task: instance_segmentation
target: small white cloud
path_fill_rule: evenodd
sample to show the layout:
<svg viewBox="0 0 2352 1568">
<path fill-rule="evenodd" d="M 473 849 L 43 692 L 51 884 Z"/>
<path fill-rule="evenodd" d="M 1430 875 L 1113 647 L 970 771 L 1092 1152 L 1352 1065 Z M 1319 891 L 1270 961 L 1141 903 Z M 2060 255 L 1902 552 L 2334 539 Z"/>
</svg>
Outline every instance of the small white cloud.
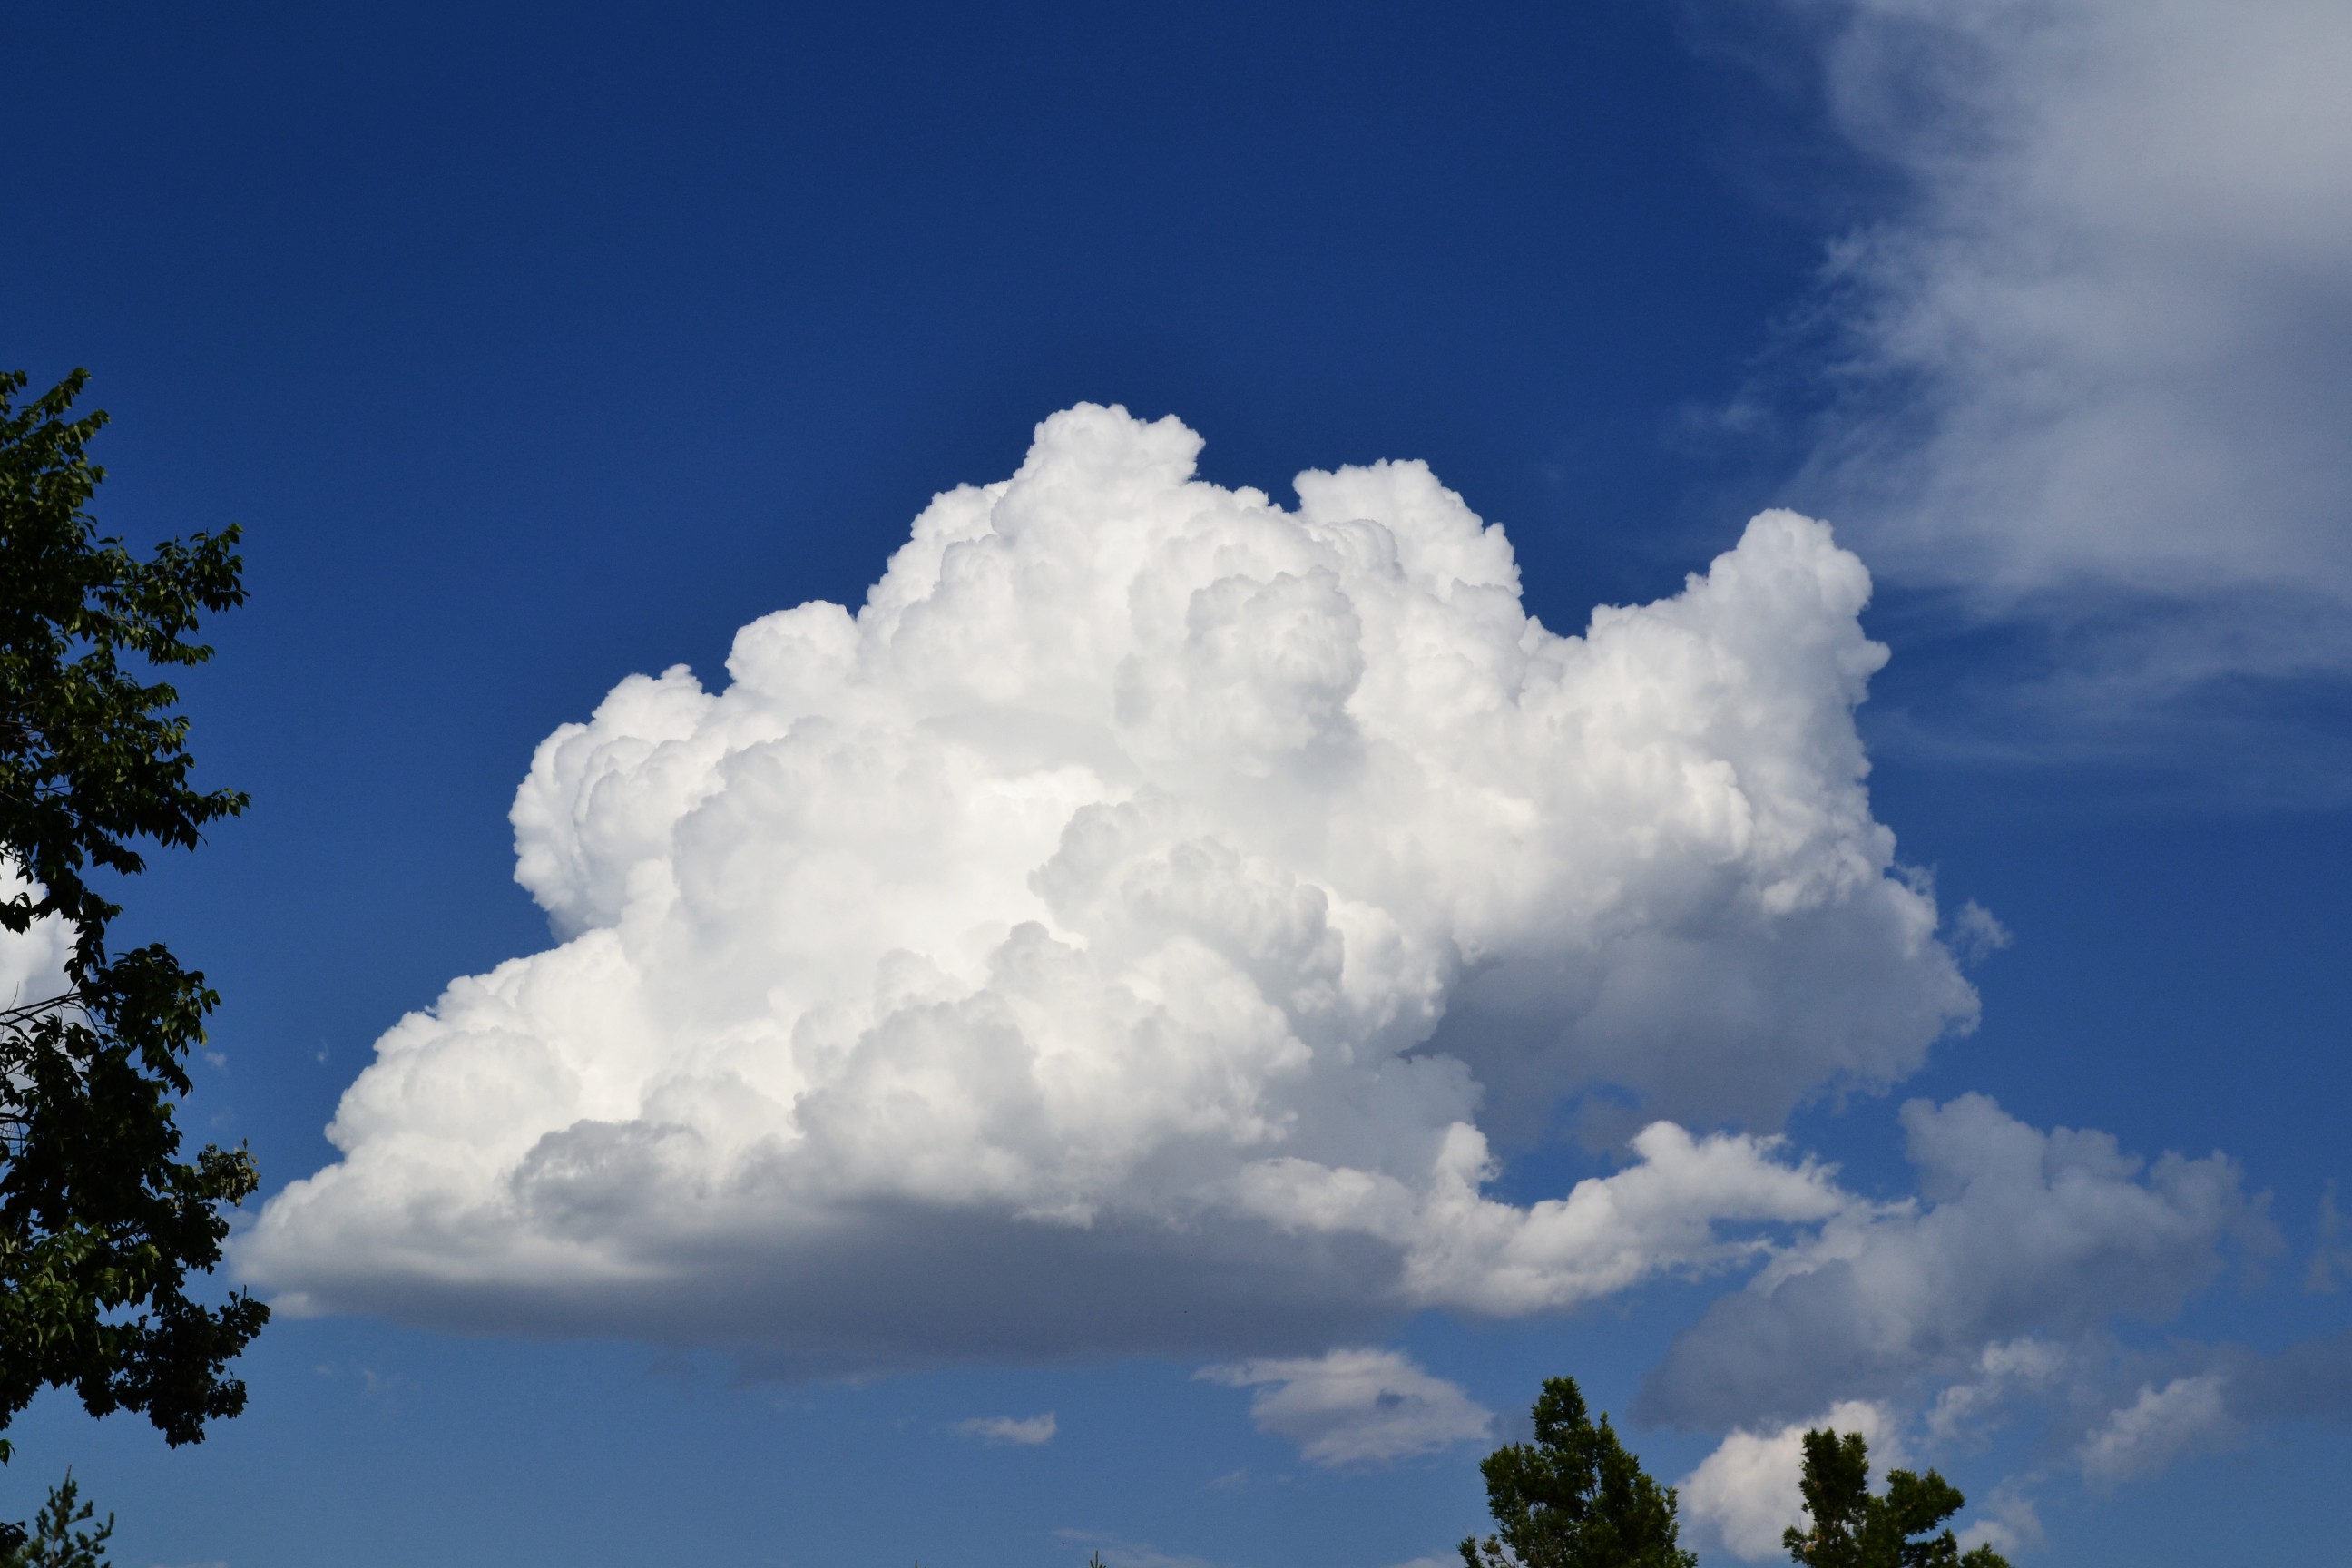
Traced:
<svg viewBox="0 0 2352 1568">
<path fill-rule="evenodd" d="M 2010 947 L 2014 940 L 2011 932 L 1987 908 L 1971 899 L 1964 902 L 1954 918 L 1947 943 L 1964 967 L 1979 963 L 1991 953 Z"/>
<path fill-rule="evenodd" d="M 1816 1420 L 1792 1423 L 1770 1431 L 1734 1430 L 1678 1487 L 1681 1502 L 1695 1525 L 1710 1534 L 1731 1554 L 1751 1562 L 1782 1554 L 1782 1531 L 1802 1522 L 1804 1512 L 1800 1486 L 1802 1471 L 1802 1438 L 1809 1428 L 1828 1427 L 1842 1433 L 1860 1433 L 1870 1446 L 1874 1474 L 1904 1463 L 1895 1423 L 1886 1408 L 1864 1401 L 1838 1404 Z"/>
<path fill-rule="evenodd" d="M 1047 1412 L 1037 1415 L 1023 1418 L 1005 1416 L 974 1417 L 958 1423 L 955 1429 L 962 1436 L 991 1444 L 1020 1446 L 1039 1446 L 1050 1442 L 1058 1431 L 1055 1413 Z"/>
<path fill-rule="evenodd" d="M 1258 1430 L 1297 1442 L 1307 1461 L 1328 1467 L 1388 1462 L 1488 1436 L 1495 1415 L 1471 1399 L 1458 1384 L 1433 1376 L 1397 1350 L 1337 1349 L 1318 1358 L 1255 1361 L 1205 1368 L 1196 1376 L 1230 1386 L 1255 1388 L 1250 1415 Z"/>
<path fill-rule="evenodd" d="M 2113 1483 L 2157 1471 L 2190 1450 L 2212 1445 L 2227 1436 L 2232 1426 L 2223 1399 L 2222 1377 L 2215 1373 L 2174 1379 L 2160 1387 L 2143 1386 L 2135 1403 L 2114 1413 L 2082 1446 L 2077 1453 L 2085 1476 L 2095 1482 Z"/>
</svg>

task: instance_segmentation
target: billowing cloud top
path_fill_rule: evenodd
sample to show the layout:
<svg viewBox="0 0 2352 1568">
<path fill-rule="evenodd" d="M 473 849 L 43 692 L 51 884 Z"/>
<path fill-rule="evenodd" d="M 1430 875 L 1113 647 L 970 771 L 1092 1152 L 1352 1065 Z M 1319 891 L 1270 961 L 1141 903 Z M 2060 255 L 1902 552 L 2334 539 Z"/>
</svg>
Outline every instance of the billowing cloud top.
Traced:
<svg viewBox="0 0 2352 1568">
<path fill-rule="evenodd" d="M 550 913 L 562 945 L 465 980 L 386 1033 L 330 1129 L 343 1160 L 273 1199 L 238 1259 L 291 1303 L 468 1323 L 728 1342 L 796 1366 L 882 1364 L 921 1356 L 1143 1348 L 1319 1349 L 1378 1314 L 1433 1303 L 1504 1313 L 1563 1307 L 1665 1269 L 1700 1268 L 1751 1248 L 1718 1223 L 1818 1221 L 1841 1202 L 1823 1174 L 1757 1135 L 1822 1085 L 1888 1083 L 1976 1005 L 1868 806 L 1852 711 L 1885 654 L 1858 627 L 1869 577 L 1821 523 L 1775 511 L 1670 600 L 1596 611 L 1583 637 L 1555 636 L 1524 611 L 1509 544 L 1416 462 L 1301 475 L 1296 510 L 1192 478 L 1200 439 L 1179 423 L 1084 405 L 1047 419 L 1013 479 L 939 496 L 858 612 L 812 602 L 743 627 L 717 694 L 682 669 L 623 680 L 593 715 L 542 742 L 514 806 L 520 879 Z M 1652 1115 L 1750 1130 L 1704 1137 L 1654 1124 L 1626 1169 L 1528 1208 L 1490 1197 L 1487 1127 L 1540 1128 L 1563 1099 L 1600 1089 Z"/>
</svg>

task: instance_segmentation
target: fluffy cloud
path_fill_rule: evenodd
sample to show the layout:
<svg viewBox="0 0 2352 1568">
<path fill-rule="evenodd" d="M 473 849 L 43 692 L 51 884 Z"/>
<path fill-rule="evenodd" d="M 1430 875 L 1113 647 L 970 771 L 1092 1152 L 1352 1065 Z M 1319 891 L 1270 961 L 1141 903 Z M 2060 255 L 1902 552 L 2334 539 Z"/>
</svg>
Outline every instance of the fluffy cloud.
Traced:
<svg viewBox="0 0 2352 1568">
<path fill-rule="evenodd" d="M 1952 593 L 1985 615 L 2057 615 L 2068 629 L 2069 680 L 2107 700 L 2182 693 L 2215 675 L 2352 673 L 2352 536 L 2342 524 L 2352 505 L 2352 111 L 2337 67 L 2352 49 L 2352 11 L 2333 0 L 2249 0 L 2221 7 L 2189 0 L 1785 0 L 1818 47 L 1830 112 L 1854 148 L 1898 175 L 1908 194 L 1890 214 L 1833 247 L 1823 316 L 1832 325 L 1830 403 L 1803 492 L 1864 542 L 1874 564 L 1895 579 Z"/>
<path fill-rule="evenodd" d="M 1775 511 L 1672 599 L 1595 612 L 1581 637 L 1556 636 L 1525 613 L 1508 542 L 1414 462 L 1300 475 L 1297 510 L 1192 479 L 1199 439 L 1180 424 L 1085 405 L 1049 418 L 1014 478 L 937 497 L 858 612 L 812 602 L 743 627 L 715 693 L 681 668 L 630 679 L 541 745 L 513 807 L 520 880 L 548 911 L 562 945 L 464 980 L 388 1031 L 329 1130 L 343 1158 L 273 1198 L 237 1258 L 291 1307 L 368 1310 L 436 1322 L 725 1342 L 793 1366 L 869 1366 L 938 1355 L 1318 1349 L 1416 1305 L 1512 1312 L 1567 1306 L 1658 1272 L 1715 1268 L 1755 1249 L 1755 1226 L 1817 1222 L 1843 1204 L 1826 1176 L 1758 1134 L 1823 1086 L 1883 1087 L 1975 1013 L 1924 887 L 1895 874 L 1893 837 L 1870 816 L 1852 712 L 1885 653 L 1858 628 L 1869 577 L 1822 524 Z M 1629 1167 L 1529 1208 L 1491 1198 L 1489 1126 L 1540 1127 L 1563 1100 L 1599 1089 L 1650 1116 L 1749 1123 L 1748 1135 L 1643 1132 Z"/>
<path fill-rule="evenodd" d="M 1697 1533 L 1712 1539 L 1732 1555 L 1752 1561 L 1782 1555 L 1782 1531 L 1802 1522 L 1802 1437 L 1809 1428 L 1825 1426 L 1843 1433 L 1860 1433 L 1870 1445 L 1874 1475 L 1905 1464 L 1897 1424 L 1882 1406 L 1853 1400 L 1836 1405 L 1815 1420 L 1793 1422 L 1767 1431 L 1735 1430 L 1677 1487 L 1680 1500 Z"/>
<path fill-rule="evenodd" d="M 2242 1193 L 2239 1171 L 2221 1154 L 2190 1161 L 2169 1153 L 2149 1165 L 2123 1153 L 2109 1134 L 2064 1129 L 2043 1131 L 2016 1121 L 1982 1096 L 1968 1095 L 1939 1108 L 1914 1100 L 1901 1111 L 1925 1202 L 1856 1206 L 1770 1263 L 1740 1292 L 1722 1299 L 1676 1341 L 1642 1391 L 1644 1415 L 1704 1428 L 1800 1415 L 1835 1399 L 1909 1396 L 1937 1382 L 1955 1388 L 1951 1424 L 2006 1386 L 2053 1373 L 2055 1349 L 2028 1335 L 2074 1336 L 2095 1331 L 2116 1313 L 2161 1320 L 2213 1276 L 2231 1238 L 2263 1239 L 2267 1226 Z"/>
<path fill-rule="evenodd" d="M 2190 1448 L 2214 1441 L 2227 1432 L 2230 1423 L 2218 1374 L 2173 1379 L 2161 1387 L 2143 1386 L 2131 1405 L 2115 1412 L 2081 1447 L 2079 1457 L 2084 1475 L 2095 1481 L 2112 1482 L 2155 1471 Z"/>
<path fill-rule="evenodd" d="M 1318 1358 L 1266 1360 L 1206 1368 L 1198 1376 L 1232 1386 L 1255 1388 L 1250 1413 L 1258 1430 L 1297 1443 L 1307 1461 L 1328 1467 L 1384 1463 L 1487 1436 L 1494 1414 L 1470 1399 L 1458 1385 L 1433 1376 L 1399 1352 L 1362 1348 L 1334 1350 Z"/>
</svg>

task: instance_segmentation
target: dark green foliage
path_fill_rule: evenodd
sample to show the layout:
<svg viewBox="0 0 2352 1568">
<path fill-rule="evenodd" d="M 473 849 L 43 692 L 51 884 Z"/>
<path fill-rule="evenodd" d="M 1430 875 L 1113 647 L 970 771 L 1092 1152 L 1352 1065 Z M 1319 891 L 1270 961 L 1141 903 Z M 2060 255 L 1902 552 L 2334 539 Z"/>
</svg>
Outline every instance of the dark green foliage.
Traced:
<svg viewBox="0 0 2352 1568">
<path fill-rule="evenodd" d="M 113 1531 L 113 1516 L 91 1531 L 80 1528 L 94 1518 L 94 1506 L 79 1501 L 79 1486 L 68 1470 L 62 1483 L 51 1490 L 28 1535 L 19 1526 L 13 1531 L 18 1538 L 13 1544 L 0 1545 L 0 1568 L 106 1568 L 105 1544 Z"/>
<path fill-rule="evenodd" d="M 218 997 L 160 944 L 110 952 L 107 928 L 121 910 L 89 881 L 140 872 L 139 841 L 193 847 L 205 825 L 243 809 L 245 795 L 190 789 L 185 721 L 171 685 L 142 682 L 122 662 L 193 667 L 212 651 L 187 639 L 201 616 L 243 601 L 236 529 L 163 544 L 145 562 L 98 533 L 85 509 L 102 473 L 83 454 L 103 415 L 68 418 L 82 374 L 18 408 L 25 375 L 0 373 L 0 867 L 33 884 L 0 882 L 0 926 L 21 933 L 51 914 L 71 922 L 74 940 L 60 995 L 0 997 L 0 1428 L 47 1385 L 73 1386 L 90 1413 L 142 1412 L 173 1445 L 200 1440 L 205 1421 L 239 1412 L 246 1390 L 224 1370 L 266 1321 L 268 1308 L 242 1293 L 212 1309 L 186 1296 L 187 1274 L 216 1266 L 228 1226 L 219 1210 L 254 1193 L 258 1179 L 246 1152 L 209 1147 L 184 1161 L 173 1105 L 191 1088 L 183 1063 Z"/>
<path fill-rule="evenodd" d="M 1506 1445 L 1482 1462 L 1489 1509 L 1499 1532 L 1482 1543 L 1466 1538 L 1459 1548 L 1468 1568 L 1695 1568 L 1696 1555 L 1678 1547 L 1677 1498 L 1673 1488 L 1659 1488 L 1619 1441 L 1604 1414 L 1596 1426 L 1573 1378 L 1549 1378 L 1533 1407 L 1535 1443 Z"/>
<path fill-rule="evenodd" d="M 1801 1489 L 1811 1530 L 1789 1529 L 1782 1541 L 1795 1562 L 1810 1568 L 2010 1568 L 2005 1559 L 1984 1544 L 1962 1553 L 1951 1531 L 1928 1535 L 1963 1506 L 1964 1496 L 1932 1468 L 1923 1477 L 1905 1469 L 1889 1472 L 1886 1494 L 1874 1497 L 1867 1489 L 1869 1465 L 1864 1437 L 1820 1428 L 1805 1434 Z"/>
</svg>

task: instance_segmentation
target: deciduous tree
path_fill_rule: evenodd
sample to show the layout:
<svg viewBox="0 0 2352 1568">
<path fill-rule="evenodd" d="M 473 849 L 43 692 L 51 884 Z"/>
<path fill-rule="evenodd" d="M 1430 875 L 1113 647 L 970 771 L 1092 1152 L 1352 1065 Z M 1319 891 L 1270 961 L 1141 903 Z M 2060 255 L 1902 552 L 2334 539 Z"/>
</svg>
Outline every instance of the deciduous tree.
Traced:
<svg viewBox="0 0 2352 1568">
<path fill-rule="evenodd" d="M 244 599 L 236 528 L 163 543 L 145 560 L 99 532 L 87 507 L 103 474 L 84 451 L 104 415 L 71 416 L 85 378 L 80 372 L 21 407 L 22 373 L 0 374 L 0 927 L 16 933 L 61 930 L 70 935 L 57 984 L 0 1005 L 0 1429 L 45 1386 L 72 1386 L 90 1413 L 141 1412 L 174 1445 L 199 1440 L 207 1421 L 238 1413 L 247 1392 L 226 1368 L 266 1321 L 268 1308 L 242 1293 L 209 1307 L 188 1295 L 189 1278 L 216 1266 L 228 1226 L 222 1210 L 254 1192 L 258 1179 L 247 1152 L 209 1146 L 185 1160 L 173 1111 L 191 1087 L 184 1065 L 218 997 L 159 943 L 114 952 L 109 926 L 123 911 L 106 893 L 144 867 L 141 845 L 194 847 L 206 825 L 245 807 L 243 794 L 193 789 L 186 727 L 173 687 L 147 674 L 202 663 L 213 650 L 190 639 L 200 618 Z"/>
</svg>

